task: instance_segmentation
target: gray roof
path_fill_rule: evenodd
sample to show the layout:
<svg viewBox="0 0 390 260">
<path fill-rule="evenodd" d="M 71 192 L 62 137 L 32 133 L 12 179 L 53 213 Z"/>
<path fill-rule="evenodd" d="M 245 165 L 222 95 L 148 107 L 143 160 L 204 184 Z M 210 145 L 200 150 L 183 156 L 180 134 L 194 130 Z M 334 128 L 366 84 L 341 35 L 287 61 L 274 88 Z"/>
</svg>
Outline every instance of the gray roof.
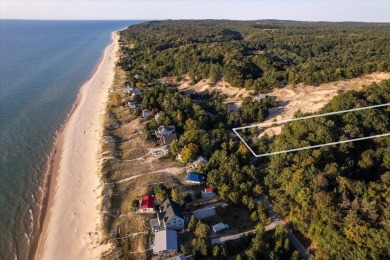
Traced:
<svg viewBox="0 0 390 260">
<path fill-rule="evenodd" d="M 169 145 L 172 141 L 177 139 L 176 133 L 171 133 L 173 134 L 170 134 L 162 136 L 163 143 L 166 145 Z"/>
<path fill-rule="evenodd" d="M 161 132 L 165 130 L 166 131 L 170 131 L 174 133 L 175 133 L 175 127 L 174 125 L 170 125 L 168 126 L 161 126 L 158 128 L 158 132 L 159 131 Z"/>
<path fill-rule="evenodd" d="M 154 252 L 158 252 L 168 250 L 178 250 L 177 233 L 175 230 L 163 230 L 155 233 L 155 241 L 153 250 Z"/>
<path fill-rule="evenodd" d="M 165 223 L 169 221 L 172 217 L 176 216 L 181 218 L 184 219 L 184 217 L 181 208 L 179 204 L 173 201 L 169 198 L 168 199 L 164 201 L 164 202 L 160 207 L 160 211 L 157 215 L 160 220 L 164 220 Z"/>
</svg>

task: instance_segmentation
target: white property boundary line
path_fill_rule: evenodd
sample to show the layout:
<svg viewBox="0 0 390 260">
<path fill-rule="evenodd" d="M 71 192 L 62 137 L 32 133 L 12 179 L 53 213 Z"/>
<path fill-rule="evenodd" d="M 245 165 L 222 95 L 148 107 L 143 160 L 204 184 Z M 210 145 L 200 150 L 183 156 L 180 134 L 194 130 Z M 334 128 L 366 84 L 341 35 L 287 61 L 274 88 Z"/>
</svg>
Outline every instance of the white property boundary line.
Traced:
<svg viewBox="0 0 390 260">
<path fill-rule="evenodd" d="M 390 133 L 388 133 L 377 135 L 347 140 L 317 145 L 303 147 L 275 152 L 262 154 L 258 155 L 253 150 L 238 133 L 237 130 L 247 129 L 249 128 L 269 126 L 276 125 L 284 124 L 288 122 L 314 118 L 319 117 L 333 115 L 350 112 L 363 110 L 376 108 L 390 106 L 390 102 L 385 104 L 383 104 L 370 106 L 339 111 L 321 114 L 302 117 L 278 121 L 259 124 L 241 127 L 231 129 L 234 130 L 233 131 L 255 157 L 263 157 L 267 156 L 280 154 L 304 150 L 317 148 L 345 143 L 377 138 L 382 137 L 390 136 Z"/>
</svg>

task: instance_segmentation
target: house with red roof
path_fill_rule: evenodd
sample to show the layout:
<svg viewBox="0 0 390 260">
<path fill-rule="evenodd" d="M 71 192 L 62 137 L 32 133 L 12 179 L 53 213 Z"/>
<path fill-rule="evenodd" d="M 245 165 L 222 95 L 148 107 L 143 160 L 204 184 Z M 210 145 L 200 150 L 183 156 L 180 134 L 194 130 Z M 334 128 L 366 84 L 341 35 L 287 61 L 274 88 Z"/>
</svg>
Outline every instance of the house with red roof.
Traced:
<svg viewBox="0 0 390 260">
<path fill-rule="evenodd" d="M 153 195 L 147 195 L 143 197 L 142 198 L 140 202 L 140 208 L 138 211 L 138 213 L 154 213 L 155 211 L 155 199 Z"/>
<path fill-rule="evenodd" d="M 216 197 L 216 193 L 215 195 L 213 188 L 209 187 L 208 187 L 204 189 L 201 194 L 203 199 L 211 199 L 215 197 Z"/>
</svg>

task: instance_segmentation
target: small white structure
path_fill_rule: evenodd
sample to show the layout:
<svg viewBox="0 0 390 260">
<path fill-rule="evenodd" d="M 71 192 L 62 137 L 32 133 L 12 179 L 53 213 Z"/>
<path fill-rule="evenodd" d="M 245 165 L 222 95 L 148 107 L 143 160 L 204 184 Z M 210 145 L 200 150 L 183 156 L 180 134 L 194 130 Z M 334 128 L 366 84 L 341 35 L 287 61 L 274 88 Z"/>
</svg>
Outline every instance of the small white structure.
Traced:
<svg viewBox="0 0 390 260">
<path fill-rule="evenodd" d="M 140 79 L 140 75 L 139 74 L 135 74 L 134 77 L 135 79 L 139 80 Z"/>
<path fill-rule="evenodd" d="M 160 116 L 158 112 L 154 117 L 155 120 L 157 121 L 158 120 Z"/>
<path fill-rule="evenodd" d="M 212 226 L 213 231 L 216 233 L 218 233 L 229 228 L 229 225 L 225 224 L 221 222 L 218 223 Z"/>
<path fill-rule="evenodd" d="M 148 119 L 151 113 L 151 111 L 147 109 L 143 109 L 145 110 L 142 110 L 142 117 L 146 119 Z"/>
<path fill-rule="evenodd" d="M 153 253 L 156 254 L 160 254 L 167 253 L 176 252 L 178 251 L 177 232 L 174 230 L 163 230 L 155 233 L 155 239 L 153 249 Z"/>
</svg>

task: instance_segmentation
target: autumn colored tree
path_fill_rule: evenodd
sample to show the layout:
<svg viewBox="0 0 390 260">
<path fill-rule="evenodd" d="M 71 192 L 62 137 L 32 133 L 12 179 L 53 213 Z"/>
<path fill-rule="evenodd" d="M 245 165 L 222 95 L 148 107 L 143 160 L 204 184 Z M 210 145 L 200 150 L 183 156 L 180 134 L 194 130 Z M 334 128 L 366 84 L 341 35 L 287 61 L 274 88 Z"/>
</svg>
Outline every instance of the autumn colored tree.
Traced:
<svg viewBox="0 0 390 260">
<path fill-rule="evenodd" d="M 187 163 L 194 159 L 198 154 L 198 147 L 196 144 L 190 143 L 188 145 L 184 146 L 184 147 L 181 152 L 181 157 L 183 161 L 183 162 Z"/>
</svg>

